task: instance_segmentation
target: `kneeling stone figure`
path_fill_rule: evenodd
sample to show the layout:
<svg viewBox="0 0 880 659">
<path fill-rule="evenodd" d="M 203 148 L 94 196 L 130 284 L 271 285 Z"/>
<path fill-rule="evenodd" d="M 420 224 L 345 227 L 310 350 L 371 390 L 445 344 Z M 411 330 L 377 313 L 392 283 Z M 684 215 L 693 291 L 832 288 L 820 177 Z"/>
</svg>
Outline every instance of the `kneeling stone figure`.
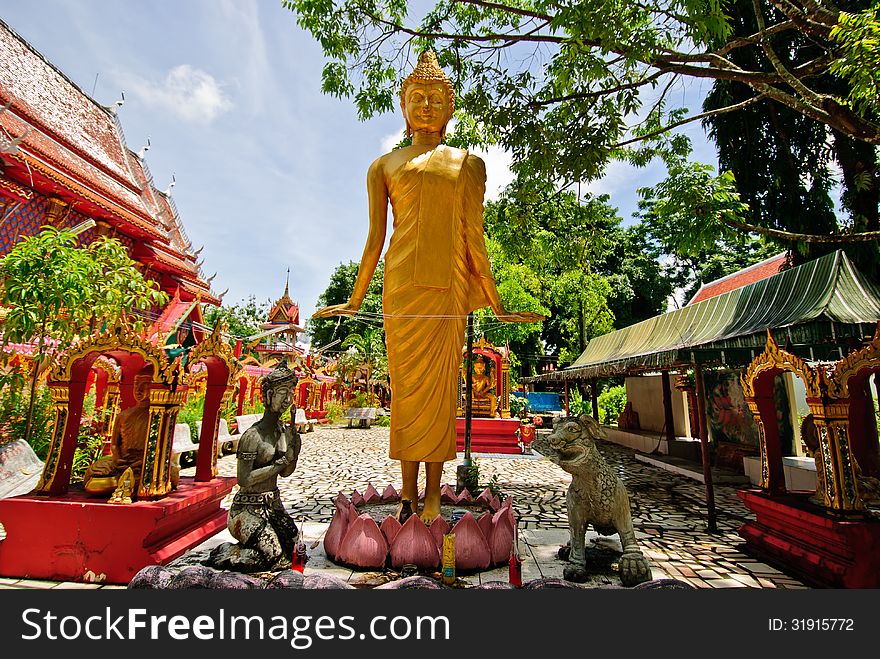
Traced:
<svg viewBox="0 0 880 659">
<path fill-rule="evenodd" d="M 237 481 L 239 488 L 233 499 L 226 526 L 231 534 L 240 544 L 224 543 L 215 548 L 206 562 L 211 566 L 245 572 L 284 569 L 290 567 L 292 555 L 299 539 L 299 532 L 294 521 L 284 509 L 277 483 L 278 477 L 288 477 L 294 472 L 301 446 L 300 438 L 293 424 L 282 424 L 279 417 L 291 407 L 297 376 L 283 362 L 264 378 L 261 385 L 265 410 L 262 419 L 245 431 L 239 443 L 237 455 Z"/>
<path fill-rule="evenodd" d="M 568 417 L 555 422 L 552 433 L 537 437 L 531 447 L 573 475 L 566 497 L 571 549 L 569 559 L 571 564 L 564 569 L 564 579 L 582 583 L 588 577 L 585 565 L 585 536 L 589 523 L 603 536 L 618 533 L 624 551 L 619 562 L 620 577 L 624 586 L 633 586 L 651 579 L 651 571 L 646 560 L 638 546 L 632 524 L 629 498 L 624 484 L 608 465 L 597 449 L 594 439 L 601 438 L 601 428 L 590 416 L 577 417 Z"/>
</svg>

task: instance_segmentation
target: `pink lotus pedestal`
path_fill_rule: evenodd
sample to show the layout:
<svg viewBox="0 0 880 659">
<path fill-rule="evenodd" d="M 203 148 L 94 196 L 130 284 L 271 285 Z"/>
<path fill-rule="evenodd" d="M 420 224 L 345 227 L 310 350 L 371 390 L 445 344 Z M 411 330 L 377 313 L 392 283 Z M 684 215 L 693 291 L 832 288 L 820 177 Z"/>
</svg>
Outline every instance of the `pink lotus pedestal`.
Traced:
<svg viewBox="0 0 880 659">
<path fill-rule="evenodd" d="M 381 494 L 370 484 L 363 494 L 353 491 L 350 498 L 340 492 L 336 499 L 336 511 L 324 538 L 325 553 L 333 561 L 356 569 L 375 570 L 391 567 L 399 570 L 404 565 L 414 565 L 423 570 L 440 569 L 443 537 L 450 532 L 455 535 L 456 570 L 464 573 L 480 571 L 507 564 L 514 547 L 517 523 L 510 496 L 502 503 L 487 489 L 475 497 L 465 490 L 458 496 L 450 485 L 444 485 L 441 490 L 441 515 L 428 526 L 416 515 L 411 515 L 402 525 L 394 516 L 401 499 L 390 484 Z M 457 512 L 461 518 L 453 519 Z"/>
</svg>

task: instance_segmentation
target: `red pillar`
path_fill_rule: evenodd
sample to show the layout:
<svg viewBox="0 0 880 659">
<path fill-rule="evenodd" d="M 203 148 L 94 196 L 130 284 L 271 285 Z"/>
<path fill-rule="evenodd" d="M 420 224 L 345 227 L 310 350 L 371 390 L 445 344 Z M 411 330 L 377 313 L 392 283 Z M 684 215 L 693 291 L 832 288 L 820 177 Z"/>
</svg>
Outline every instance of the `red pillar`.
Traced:
<svg viewBox="0 0 880 659">
<path fill-rule="evenodd" d="M 69 400 L 68 411 L 57 468 L 53 479 L 46 492 L 49 496 L 55 496 L 67 493 L 69 485 L 73 459 L 77 444 L 86 388 L 87 371 L 78 374 L 74 373 L 69 384 Z"/>
<path fill-rule="evenodd" d="M 220 407 L 227 388 L 224 378 L 222 384 L 210 384 L 211 378 L 209 373 L 209 383 L 206 387 L 205 403 L 200 436 L 199 437 L 199 449 L 197 455 L 195 481 L 200 482 L 212 480 L 216 474 L 216 460 L 217 446 L 216 441 L 220 417 Z"/>
<path fill-rule="evenodd" d="M 247 393 L 248 387 L 248 378 L 241 378 L 239 381 L 239 390 L 237 402 L 237 415 L 240 416 L 244 414 L 244 405 Z"/>
</svg>

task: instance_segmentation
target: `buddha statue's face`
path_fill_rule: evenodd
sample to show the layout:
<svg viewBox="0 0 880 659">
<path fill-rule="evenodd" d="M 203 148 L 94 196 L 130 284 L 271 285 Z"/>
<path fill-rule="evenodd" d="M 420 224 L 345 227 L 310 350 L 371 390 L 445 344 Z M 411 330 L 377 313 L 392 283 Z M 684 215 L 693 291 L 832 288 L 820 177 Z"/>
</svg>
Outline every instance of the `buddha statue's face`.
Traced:
<svg viewBox="0 0 880 659">
<path fill-rule="evenodd" d="M 483 374 L 485 371 L 485 365 L 483 361 L 478 361 L 474 362 L 474 370 L 476 374 Z"/>
<path fill-rule="evenodd" d="M 407 122 L 413 132 L 421 132 L 438 133 L 442 132 L 451 116 L 451 106 L 446 87 L 440 83 L 427 83 L 413 82 L 406 88 L 404 111 Z"/>
<path fill-rule="evenodd" d="M 151 379 L 147 377 L 143 378 L 139 377 L 135 379 L 133 386 L 133 395 L 137 403 L 143 403 L 148 399 Z"/>
<path fill-rule="evenodd" d="M 292 405 L 294 392 L 291 386 L 284 384 L 276 385 L 268 394 L 269 399 L 267 406 L 273 411 L 277 413 L 283 413 Z"/>
</svg>

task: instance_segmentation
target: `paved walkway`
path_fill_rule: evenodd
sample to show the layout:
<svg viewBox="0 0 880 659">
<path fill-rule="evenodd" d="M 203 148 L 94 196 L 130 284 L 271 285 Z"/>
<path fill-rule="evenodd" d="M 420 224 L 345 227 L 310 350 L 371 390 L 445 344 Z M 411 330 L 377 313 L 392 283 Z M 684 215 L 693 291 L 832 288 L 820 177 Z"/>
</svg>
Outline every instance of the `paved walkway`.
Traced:
<svg viewBox="0 0 880 659">
<path fill-rule="evenodd" d="M 700 588 L 750 587 L 755 588 L 806 588 L 803 583 L 745 554 L 736 528 L 750 516 L 731 486 L 715 485 L 718 533 L 706 533 L 705 490 L 700 482 L 636 460 L 634 450 L 604 442 L 599 448 L 625 482 L 630 495 L 634 525 L 641 546 L 650 563 L 654 578 L 669 577 L 684 580 Z M 305 569 L 330 572 L 354 584 L 376 576 L 360 573 L 335 565 L 324 557 L 320 541 L 334 513 L 333 499 L 340 490 L 348 495 L 355 489 L 362 493 L 370 482 L 381 492 L 389 483 L 399 488 L 399 464 L 387 457 L 388 429 L 376 427 L 366 429 L 323 426 L 302 435 L 302 449 L 296 472 L 289 478 L 280 480 L 281 495 L 300 525 L 311 555 Z M 555 556 L 559 546 L 568 541 L 565 495 L 571 476 L 549 461 L 538 456 L 487 456 L 476 454 L 481 484 L 486 485 L 494 475 L 503 493 L 512 495 L 519 520 L 523 580 L 561 576 L 565 563 Z M 591 532 L 593 555 L 599 563 L 621 549 L 617 537 L 598 537 Z M 90 585 L 1 579 L 0 587 L 86 587 Z M 195 561 L 217 543 L 231 539 L 225 531 L 184 556 L 182 562 Z M 464 578 L 471 582 L 508 580 L 506 567 Z M 610 569 L 600 573 L 590 585 L 619 585 L 619 581 Z M 235 456 L 222 457 L 219 466 L 220 475 L 235 476 Z M 446 463 L 443 481 L 455 485 L 457 461 Z M 231 495 L 223 504 L 230 505 Z M 189 475 L 195 468 L 182 472 Z"/>
</svg>

